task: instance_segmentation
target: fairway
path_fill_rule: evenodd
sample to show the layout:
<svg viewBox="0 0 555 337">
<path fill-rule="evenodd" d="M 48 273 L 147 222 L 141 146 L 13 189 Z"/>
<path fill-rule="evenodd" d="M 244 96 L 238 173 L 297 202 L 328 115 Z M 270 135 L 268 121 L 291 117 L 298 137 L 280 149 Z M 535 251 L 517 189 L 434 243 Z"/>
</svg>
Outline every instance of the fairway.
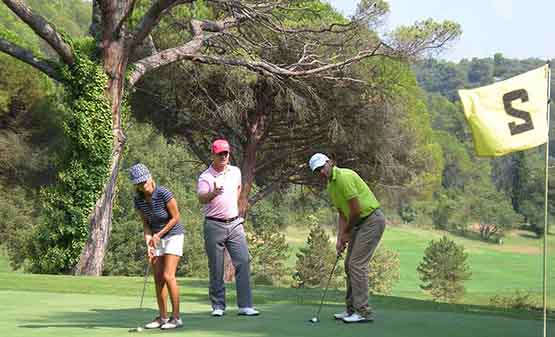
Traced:
<svg viewBox="0 0 555 337">
<path fill-rule="evenodd" d="M 313 316 L 313 306 L 290 303 L 268 303 L 258 306 L 263 314 L 258 317 L 236 317 L 236 308 L 230 307 L 224 318 L 213 318 L 209 315 L 208 304 L 201 301 L 190 301 L 185 293 L 181 302 L 184 328 L 168 332 L 158 330 L 142 331 L 146 335 L 181 334 L 189 336 L 346 336 L 380 336 L 443 337 L 447 334 L 451 337 L 540 336 L 542 329 L 541 320 L 519 319 L 481 313 L 383 309 L 377 313 L 377 320 L 373 323 L 349 325 L 334 321 L 330 318 L 333 313 L 342 309 L 340 305 L 326 305 L 322 311 L 321 323 L 313 325 L 306 321 Z M 128 329 L 148 320 L 156 315 L 153 298 L 147 298 L 145 309 L 138 310 L 136 297 L 127 296 L 15 291 L 0 291 L 2 323 L 0 323 L 0 335 L 24 337 L 31 336 L 53 337 L 76 336 L 126 336 Z M 80 279 L 76 278 L 74 286 L 78 287 Z"/>
</svg>

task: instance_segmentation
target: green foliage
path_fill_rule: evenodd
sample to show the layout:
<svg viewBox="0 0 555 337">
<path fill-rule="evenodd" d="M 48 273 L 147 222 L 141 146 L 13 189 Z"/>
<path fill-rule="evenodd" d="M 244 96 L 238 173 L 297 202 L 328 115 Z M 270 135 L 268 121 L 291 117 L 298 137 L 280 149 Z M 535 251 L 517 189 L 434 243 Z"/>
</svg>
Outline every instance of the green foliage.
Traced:
<svg viewBox="0 0 555 337">
<path fill-rule="evenodd" d="M 143 272 L 147 259 L 146 245 L 143 236 L 143 229 L 139 219 L 125 221 L 114 221 L 109 244 L 104 263 L 103 275 L 124 275 L 128 276 L 139 275 Z"/>
<path fill-rule="evenodd" d="M 70 68 L 66 67 L 61 70 L 64 78 L 66 107 L 69 111 L 63 125 L 68 142 L 66 150 L 56 160 L 56 165 L 59 169 L 57 184 L 42 191 L 45 222 L 35 230 L 36 239 L 32 244 L 29 269 L 34 272 L 53 273 L 67 273 L 78 262 L 78 258 L 89 232 L 89 217 L 101 193 L 109 173 L 112 147 L 112 114 L 110 105 L 104 94 L 107 82 L 107 77 L 99 63 L 91 58 L 87 53 L 93 50 L 94 41 L 88 38 L 72 43 L 75 57 L 75 65 Z"/>
<path fill-rule="evenodd" d="M 266 284 L 274 284 L 288 274 L 288 269 L 285 263 L 289 255 L 289 247 L 286 240 L 285 235 L 276 230 L 278 228 L 269 226 L 271 227 L 257 228 L 247 232 L 247 240 L 249 244 L 249 249 L 251 256 L 251 260 L 252 276 L 255 283 Z"/>
<path fill-rule="evenodd" d="M 463 296 L 465 291 L 464 282 L 469 279 L 471 275 L 468 265 L 466 261 L 468 256 L 464 251 L 465 248 L 444 236 L 438 241 L 432 240 L 429 244 L 424 253 L 423 259 L 417 268 L 417 271 L 422 282 L 420 287 L 429 292 L 435 300 L 441 300 L 451 302 L 455 302 Z"/>
<path fill-rule="evenodd" d="M 336 11 L 329 3 L 317 0 L 302 0 L 300 1 L 292 1 L 287 5 L 288 9 L 280 13 L 280 17 L 288 27 L 306 27 L 310 25 L 312 26 L 320 24 L 324 25 L 330 22 L 337 22 L 346 23 L 346 18 Z M 301 8 L 309 10 L 297 10 Z"/>
<path fill-rule="evenodd" d="M 452 102 L 458 100 L 458 95 L 457 90 L 461 88 L 465 85 L 467 77 L 463 69 L 452 62 L 438 60 L 430 58 L 423 61 L 415 65 L 415 70 L 418 82 L 421 87 L 429 93 L 438 93 L 440 94 Z"/>
<path fill-rule="evenodd" d="M 401 219 L 405 224 L 412 223 L 416 218 L 416 210 L 409 205 L 403 205 L 399 211 L 399 215 Z"/>
<path fill-rule="evenodd" d="M 472 86 L 482 86 L 491 83 L 493 80 L 493 74 L 494 72 L 493 65 L 490 59 L 480 59 L 474 58 L 470 64 L 468 71 L 468 80 Z"/>
<path fill-rule="evenodd" d="M 5 117 L 12 105 L 14 100 L 25 101 L 25 106 L 29 107 L 46 94 L 48 90 L 48 84 L 47 77 L 39 71 L 25 64 L 11 56 L 2 53 L 0 56 L 0 85 L 0 119 Z M 39 48 L 39 38 L 31 30 L 28 26 L 12 14 L 10 10 L 5 6 L 0 6 L 0 38 L 1 38 L 30 50 L 37 56 L 41 55 Z"/>
<path fill-rule="evenodd" d="M 451 21 L 436 22 L 431 19 L 427 19 L 427 20 L 415 22 L 412 26 L 400 26 L 393 31 L 391 35 L 400 44 L 417 44 L 439 34 L 445 34 L 455 36 L 459 36 L 461 33 L 461 28 L 458 23 Z"/>
<path fill-rule="evenodd" d="M 261 201 L 254 206 L 249 212 L 249 221 L 253 224 L 246 227 L 246 232 L 251 258 L 251 269 L 254 283 L 271 285 L 277 282 L 289 273 L 288 269 L 285 263 L 289 255 L 289 246 L 283 233 L 280 233 L 279 229 L 284 226 L 282 212 L 272 207 L 268 201 Z"/>
<path fill-rule="evenodd" d="M 305 246 L 296 254 L 297 258 L 295 266 L 295 271 L 293 278 L 299 287 L 325 287 L 327 281 L 336 258 L 335 248 L 332 244 L 328 235 L 323 228 L 318 225 L 316 218 L 312 218 L 312 225 Z M 341 267 L 338 265 L 332 278 L 332 284 L 337 284 L 337 275 L 339 275 Z"/>
<path fill-rule="evenodd" d="M 487 241 L 497 241 L 503 237 L 506 231 L 516 227 L 523 222 L 523 217 L 515 212 L 508 198 L 502 193 L 496 190 L 492 183 L 489 181 L 484 184 L 473 184 L 465 189 L 465 193 L 468 197 L 462 208 L 465 210 L 471 220 L 478 224 L 479 228 L 480 237 Z"/>
<path fill-rule="evenodd" d="M 533 149 L 528 151 L 522 152 L 514 155 L 513 158 L 514 171 L 512 183 L 512 201 L 515 210 L 524 216 L 525 222 L 529 224 L 531 229 L 539 236 L 544 235 L 544 215 L 545 173 L 545 156 Z M 555 182 L 555 177 L 551 174 L 549 177 L 548 186 L 551 186 L 548 191 L 548 215 L 552 218 L 555 213 L 555 192 L 552 187 Z"/>
<path fill-rule="evenodd" d="M 25 244 L 33 239 L 31 234 L 38 221 L 36 212 L 37 206 L 35 204 L 36 196 L 27 193 L 20 187 L 10 188 L 6 188 L 0 185 L 0 242 L 3 242 L 7 251 L 11 268 L 18 269 L 24 265 L 25 261 L 25 255 L 21 253 L 25 251 Z"/>
<path fill-rule="evenodd" d="M 400 262 L 399 253 L 381 246 L 380 246 L 374 254 L 370 262 L 369 271 L 369 289 L 372 294 L 378 294 L 387 295 L 391 294 L 393 288 L 400 278 Z"/>
<path fill-rule="evenodd" d="M 508 310 L 537 310 L 538 306 L 534 299 L 534 295 L 529 291 L 521 290 L 516 290 L 512 295 L 506 296 L 499 295 L 495 295 L 490 298 L 490 305 L 502 308 Z"/>
</svg>

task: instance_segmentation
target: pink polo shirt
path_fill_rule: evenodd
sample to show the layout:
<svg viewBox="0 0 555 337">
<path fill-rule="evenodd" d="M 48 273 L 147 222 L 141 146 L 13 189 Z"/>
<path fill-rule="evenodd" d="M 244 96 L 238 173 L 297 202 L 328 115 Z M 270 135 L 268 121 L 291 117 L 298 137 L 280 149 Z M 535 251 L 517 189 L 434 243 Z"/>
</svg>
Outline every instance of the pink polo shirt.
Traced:
<svg viewBox="0 0 555 337">
<path fill-rule="evenodd" d="M 231 165 L 227 165 L 223 172 L 218 172 L 211 166 L 201 174 L 198 180 L 197 191 L 198 194 L 205 194 L 214 190 L 214 181 L 218 187 L 223 186 L 223 193 L 215 197 L 209 203 L 204 204 L 203 211 L 205 216 L 227 219 L 238 216 L 238 206 L 239 188 L 241 185 L 241 173 L 239 168 Z"/>
</svg>

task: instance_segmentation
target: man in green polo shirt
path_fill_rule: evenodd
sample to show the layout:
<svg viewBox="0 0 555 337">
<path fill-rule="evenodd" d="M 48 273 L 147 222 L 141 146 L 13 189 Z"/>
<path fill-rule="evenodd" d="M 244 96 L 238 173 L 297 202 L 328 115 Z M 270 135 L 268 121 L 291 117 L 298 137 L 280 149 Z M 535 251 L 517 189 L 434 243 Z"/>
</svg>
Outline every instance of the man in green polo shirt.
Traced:
<svg viewBox="0 0 555 337">
<path fill-rule="evenodd" d="M 345 271 L 347 276 L 346 287 L 346 308 L 345 312 L 333 315 L 335 319 L 340 319 L 347 323 L 369 322 L 373 320 L 372 312 L 368 304 L 368 294 L 369 262 L 379 243 L 385 228 L 385 218 L 380 208 L 380 204 L 368 186 L 354 170 L 336 167 L 327 156 L 321 153 L 316 153 L 309 160 L 310 169 L 319 175 L 321 179 L 327 183 L 327 191 L 333 205 L 337 208 L 339 215 L 336 249 L 338 255 L 342 254 L 348 244 L 347 253 L 345 257 Z"/>
</svg>

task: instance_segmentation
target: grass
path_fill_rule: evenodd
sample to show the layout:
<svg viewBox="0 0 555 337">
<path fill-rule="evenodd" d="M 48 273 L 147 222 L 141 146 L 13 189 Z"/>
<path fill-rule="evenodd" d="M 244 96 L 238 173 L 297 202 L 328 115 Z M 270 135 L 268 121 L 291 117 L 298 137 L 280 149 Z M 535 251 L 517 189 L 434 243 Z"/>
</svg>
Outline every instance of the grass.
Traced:
<svg viewBox="0 0 555 337">
<path fill-rule="evenodd" d="M 540 311 L 506 311 L 488 306 L 489 298 L 496 294 L 511 293 L 516 289 L 541 290 L 541 259 L 540 240 L 517 234 L 507 238 L 503 246 L 455 237 L 456 242 L 464 245 L 469 255 L 473 276 L 467 284 L 468 291 L 462 304 L 443 304 L 430 301 L 429 296 L 420 290 L 416 269 L 429 240 L 439 238 L 445 233 L 402 227 L 388 227 L 383 240 L 384 245 L 399 252 L 401 259 L 401 279 L 391 296 L 372 296 L 372 303 L 377 310 L 377 319 L 375 323 L 349 326 L 330 320 L 332 313 L 342 311 L 343 291 L 331 289 L 321 315 L 321 323 L 314 325 L 307 322 L 313 316 L 321 294 L 319 289 L 299 289 L 258 286 L 254 288 L 255 305 L 263 312 L 258 318 L 236 317 L 233 285 L 228 287 L 228 314 L 221 319 L 210 318 L 207 294 L 207 279 L 179 278 L 182 312 L 185 328 L 174 332 L 191 336 L 324 336 L 381 336 L 442 337 L 447 334 L 451 337 L 482 336 L 486 337 L 541 336 L 543 329 Z M 126 335 L 128 329 L 144 323 L 157 315 L 152 280 L 149 279 L 143 310 L 138 308 L 143 282 L 142 277 L 84 277 L 24 274 L 10 271 L 5 255 L 0 254 L 0 326 L 0 336 L 49 336 L 64 337 L 85 335 L 89 337 Z M 293 253 L 304 245 L 309 230 L 289 228 L 287 234 Z M 548 332 L 555 331 L 555 321 L 549 321 Z M 162 335 L 161 331 L 145 331 L 149 335 Z M 294 253 L 288 263 L 294 265 Z"/>
<path fill-rule="evenodd" d="M 472 274 L 471 279 L 465 283 L 467 291 L 462 303 L 489 305 L 489 299 L 496 294 L 507 296 L 512 294 L 517 290 L 529 291 L 535 295 L 537 305 L 541 305 L 540 299 L 542 292 L 542 245 L 543 241 L 530 236 L 525 232 L 517 231 L 505 238 L 503 245 L 499 245 L 455 236 L 441 231 L 421 229 L 403 226 L 390 226 L 386 229 L 381 245 L 400 253 L 401 275 L 399 283 L 395 287 L 391 295 L 417 299 L 432 299 L 429 295 L 421 290 L 419 286 L 420 282 L 416 268 L 421 261 L 425 250 L 430 240 L 438 240 L 443 235 L 447 235 L 459 244 L 463 245 L 469 256 L 468 261 Z M 308 228 L 288 228 L 286 234 L 292 250 L 288 263 L 294 267 L 295 254 L 300 247 L 304 246 L 309 231 Z M 555 264 L 551 263 L 549 267 L 548 291 L 551 307 L 555 307 Z M 554 237 L 549 236 L 549 251 L 554 253 L 555 247 Z M 330 237 L 334 240 L 330 231 Z"/>
<path fill-rule="evenodd" d="M 186 327 L 175 332 L 192 336 L 308 336 L 366 336 L 370 335 L 381 336 L 441 337 L 448 331 L 451 337 L 461 336 L 508 337 L 540 335 L 542 326 L 538 313 L 524 312 L 506 312 L 486 307 L 462 305 L 437 304 L 433 302 L 395 297 L 374 297 L 374 303 L 379 309 L 375 323 L 348 326 L 330 319 L 332 313 L 342 310 L 340 302 L 341 293 L 333 291 L 330 296 L 331 303 L 327 303 L 322 310 L 321 323 L 314 325 L 307 322 L 314 314 L 315 306 L 319 298 L 319 290 L 302 290 L 283 288 L 255 287 L 254 298 L 263 315 L 256 318 L 236 317 L 233 296 L 228 297 L 229 308 L 226 316 L 221 319 L 210 318 L 207 301 L 205 280 L 180 279 L 182 315 Z M 0 324 L 0 336 L 53 336 L 57 337 L 86 335 L 90 337 L 103 336 L 123 336 L 128 329 L 144 323 L 156 315 L 152 284 L 150 280 L 143 310 L 138 308 L 142 281 L 140 277 L 76 277 L 15 274 L 9 273 L 0 273 L 0 313 L 3 318 Z M 174 332 L 146 331 L 147 335 L 159 335 Z M 549 322 L 550 329 L 555 328 L 555 324 Z M 235 293 L 231 287 L 229 295 Z"/>
</svg>

